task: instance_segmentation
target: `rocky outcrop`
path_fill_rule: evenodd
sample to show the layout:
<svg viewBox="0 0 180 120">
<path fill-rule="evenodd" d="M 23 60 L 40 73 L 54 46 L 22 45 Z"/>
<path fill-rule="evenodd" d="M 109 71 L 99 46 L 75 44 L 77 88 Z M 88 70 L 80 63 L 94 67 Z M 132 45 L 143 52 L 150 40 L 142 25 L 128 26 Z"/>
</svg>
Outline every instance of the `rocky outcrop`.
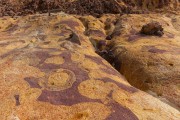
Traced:
<svg viewBox="0 0 180 120">
<path fill-rule="evenodd" d="M 180 32 L 178 28 L 179 24 L 177 22 L 179 19 L 179 15 L 173 16 L 175 15 L 160 15 L 151 14 L 147 15 L 125 15 L 119 18 L 115 28 L 119 29 L 114 29 L 113 33 L 116 33 L 113 37 L 110 43 L 109 51 L 113 53 L 114 57 L 115 65 L 116 69 L 120 71 L 127 79 L 131 84 L 131 85 L 135 86 L 140 89 L 148 92 L 153 94 L 152 91 L 156 93 L 155 97 L 156 96 L 165 101 L 178 108 L 179 110 L 180 104 L 179 106 L 180 91 L 179 87 L 180 75 L 180 44 L 179 40 L 180 36 Z M 158 21 L 163 26 L 164 30 L 164 34 L 162 37 L 146 35 L 140 33 L 141 27 L 146 23 L 148 23 L 152 21 Z"/>
<path fill-rule="evenodd" d="M 179 85 L 180 76 L 179 55 L 179 25 L 179 16 L 177 11 L 177 15 L 169 14 L 159 15 L 161 14 L 137 15 L 125 15 L 121 16 L 115 15 L 105 15 L 98 19 L 84 16 L 82 20 L 87 27 L 87 31 L 92 30 L 96 30 L 96 33 L 104 33 L 104 35 L 100 35 L 92 33 L 88 35 L 91 40 L 97 51 L 96 52 L 109 62 L 110 62 L 112 66 L 122 73 L 132 85 L 142 90 L 146 91 L 156 97 L 178 109 L 180 101 L 179 100 L 180 96 Z"/>
<path fill-rule="evenodd" d="M 24 15 L 36 13 L 42 13 L 50 11 L 50 12 L 54 12 L 61 11 L 72 14 L 91 15 L 98 17 L 99 17 L 106 13 L 117 14 L 121 14 L 125 13 L 129 14 L 134 13 L 140 14 L 141 13 L 147 13 L 148 10 L 157 12 L 157 10 L 166 9 L 166 11 L 170 10 L 179 9 L 180 7 L 179 0 L 1 0 L 0 3 L 0 16 L 6 16 L 10 15 L 11 16 L 20 15 Z"/>
<path fill-rule="evenodd" d="M 56 119 L 60 120 L 73 119 L 82 119 L 101 120 L 105 119 L 114 120 L 134 120 L 141 119 L 178 120 L 180 112 L 173 108 L 150 95 L 139 90 L 131 86 L 122 75 L 117 72 L 109 63 L 96 54 L 93 47 L 90 42 L 90 38 L 95 38 L 90 34 L 94 31 L 89 31 L 89 35 L 85 34 L 87 30 L 82 22 L 84 20 L 79 16 L 72 16 L 60 13 L 62 14 L 52 14 L 51 16 L 43 15 L 37 15 L 11 18 L 7 17 L 0 18 L 0 90 L 0 107 L 0 120 L 13 119 L 45 119 L 52 120 Z M 156 47 L 148 47 L 144 50 L 154 48 Z M 123 68 L 129 70 L 127 66 Z M 155 49 L 160 49 L 159 47 Z"/>
</svg>

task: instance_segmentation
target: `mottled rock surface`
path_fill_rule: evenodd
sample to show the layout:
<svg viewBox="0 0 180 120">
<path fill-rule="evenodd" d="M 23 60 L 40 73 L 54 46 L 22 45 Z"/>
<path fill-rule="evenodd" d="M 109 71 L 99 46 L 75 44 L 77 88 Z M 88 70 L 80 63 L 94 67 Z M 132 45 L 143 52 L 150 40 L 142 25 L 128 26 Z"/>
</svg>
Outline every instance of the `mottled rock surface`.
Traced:
<svg viewBox="0 0 180 120">
<path fill-rule="evenodd" d="M 85 27 L 85 23 L 81 16 L 70 16 L 63 13 L 49 16 L 45 15 L 37 15 L 11 18 L 7 17 L 0 18 L 0 100 L 0 119 L 3 120 L 13 119 L 28 120 L 42 120 L 52 120 L 56 119 L 60 120 L 73 119 L 104 120 L 102 119 L 113 120 L 144 120 L 148 119 L 161 120 L 178 120 L 180 116 L 180 112 L 156 98 L 133 87 L 126 81 L 124 77 L 120 74 L 106 61 L 96 54 L 94 48 L 89 39 L 102 39 L 102 37 L 106 38 L 107 30 L 110 34 L 110 27 L 105 31 L 95 31 L 97 28 Z M 151 47 L 145 47 L 145 50 L 161 48 Z M 173 52 L 178 58 L 178 52 Z M 171 50 L 175 50 L 176 46 L 169 49 Z M 124 42 L 127 46 L 129 42 Z M 138 50 L 143 48 L 138 46 Z M 161 56 L 161 50 L 157 50 L 159 52 Z M 123 68 L 129 70 L 127 66 Z M 136 76 L 130 78 L 133 80 Z M 177 61 L 172 64 L 178 63 L 178 59 Z M 85 34 L 88 30 L 89 34 Z M 171 34 L 175 34 L 176 30 Z M 169 38 L 163 38 L 169 40 Z M 125 17 L 124 19 L 129 19 Z M 91 20 L 88 24 L 92 22 Z M 137 41 L 142 41 L 138 39 Z M 178 70 L 174 64 L 175 68 Z"/>
<path fill-rule="evenodd" d="M 113 53 L 115 59 L 118 66 L 116 67 L 127 79 L 132 85 L 142 90 L 148 91 L 150 90 L 154 92 L 161 98 L 167 102 L 173 103 L 178 109 L 180 106 L 180 87 L 179 89 L 180 81 L 180 31 L 179 29 L 180 25 L 178 21 L 180 20 L 180 15 L 172 15 L 166 14 L 162 15 L 158 14 L 150 14 L 148 15 L 124 15 L 119 18 L 114 30 L 113 33 L 117 33 L 114 35 L 110 34 L 114 36 L 109 46 L 110 51 Z M 157 21 L 163 26 L 164 30 L 164 34 L 162 37 L 156 36 L 144 35 L 139 32 L 144 24 L 147 24 L 153 21 Z"/>
<path fill-rule="evenodd" d="M 100 35 L 92 33 L 88 35 L 93 44 L 97 50 L 97 53 L 107 60 L 109 62 L 122 74 L 126 77 L 130 84 L 142 90 L 146 91 L 156 97 L 176 108 L 179 109 L 180 97 L 180 90 L 179 86 L 180 80 L 180 48 L 180 44 L 179 40 L 180 36 L 180 21 L 179 23 L 180 17 L 178 10 L 175 14 L 149 14 L 139 15 L 135 14 L 118 16 L 120 15 L 105 15 L 98 19 L 89 17 L 81 17 L 81 19 L 87 27 L 87 31 L 92 30 L 99 31 L 95 33 L 102 33 L 105 35 Z M 142 34 L 142 27 L 147 24 L 146 34 Z M 158 31 L 162 32 L 163 29 L 163 37 L 156 36 Z"/>
</svg>

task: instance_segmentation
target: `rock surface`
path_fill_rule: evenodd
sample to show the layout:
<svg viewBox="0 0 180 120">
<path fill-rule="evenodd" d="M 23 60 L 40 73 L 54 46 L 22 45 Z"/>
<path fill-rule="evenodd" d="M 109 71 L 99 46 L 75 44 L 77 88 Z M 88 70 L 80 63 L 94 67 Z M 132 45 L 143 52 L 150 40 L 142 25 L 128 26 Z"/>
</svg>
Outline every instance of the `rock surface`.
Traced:
<svg viewBox="0 0 180 120">
<path fill-rule="evenodd" d="M 125 15 L 120 17 L 116 25 L 117 30 L 115 29 L 114 33 L 119 33 L 119 35 L 114 35 L 114 36 L 110 44 L 110 48 L 119 66 L 115 69 L 118 69 L 127 79 L 132 85 L 142 90 L 146 91 L 150 90 L 154 92 L 161 98 L 166 98 L 167 103 L 169 101 L 173 104 L 179 109 L 180 105 L 180 87 L 179 89 L 180 77 L 180 31 L 179 29 L 180 25 L 178 21 L 180 20 L 180 15 L 170 15 L 150 14 L 148 15 Z M 162 37 L 145 35 L 140 34 L 139 32 L 144 24 L 151 22 L 152 21 L 158 21 L 163 26 L 164 30 L 164 34 Z M 133 22 L 137 20 L 139 22 Z"/>
<path fill-rule="evenodd" d="M 81 19 L 86 23 L 83 23 L 87 26 L 87 30 L 94 30 L 98 33 L 102 33 L 105 35 L 100 35 L 92 33 L 88 35 L 90 38 L 93 44 L 97 49 L 97 53 L 100 55 L 113 65 L 120 73 L 124 75 L 131 84 L 132 85 L 142 90 L 146 91 L 156 97 L 176 108 L 179 109 L 180 105 L 180 90 L 179 86 L 180 80 L 180 56 L 180 49 L 179 51 L 180 46 L 179 42 L 180 32 L 180 26 L 179 22 L 180 18 L 179 12 L 176 12 L 176 14 L 152 14 L 136 15 L 138 14 L 130 15 L 121 15 L 123 16 L 115 15 L 105 15 L 97 19 L 89 17 L 85 19 Z M 163 37 L 144 35 L 140 32 L 142 27 L 145 24 L 151 27 L 147 27 L 146 34 L 150 33 L 152 34 L 159 35 L 155 32 L 162 31 L 162 25 L 164 29 Z"/>
<path fill-rule="evenodd" d="M 15 119 L 25 120 L 36 119 L 52 120 L 56 119 L 61 120 L 72 119 L 76 120 L 78 119 L 101 120 L 105 119 L 110 120 L 135 120 L 139 119 L 144 120 L 154 119 L 163 120 L 178 120 L 180 116 L 179 111 L 162 102 L 156 98 L 133 87 L 126 81 L 124 77 L 120 74 L 106 61 L 96 54 L 94 48 L 90 42 L 90 38 L 96 41 L 100 40 L 103 34 L 109 30 L 97 32 L 90 31 L 102 26 L 91 27 L 87 28 L 84 21 L 89 18 L 78 16 L 72 16 L 61 13 L 59 14 L 52 14 L 51 16 L 43 15 L 37 15 L 11 18 L 7 17 L 0 18 L 0 90 L 0 107 L 0 120 Z M 174 53 L 177 57 L 176 62 L 174 60 L 173 65 L 178 63 L 178 47 Z M 145 47 L 145 51 L 156 47 Z M 178 68 L 176 64 L 175 68 L 173 72 L 177 72 Z M 91 33 L 87 35 L 85 34 L 88 30 Z M 170 50 L 175 50 L 175 45 Z M 123 18 L 129 20 L 128 16 Z M 147 41 L 138 39 L 137 41 Z M 128 42 L 124 42 L 128 47 Z M 123 68 L 129 70 L 127 66 Z M 88 24 L 92 23 L 94 21 L 90 21 Z M 138 47 L 138 50 L 144 48 Z M 176 31 L 174 29 L 173 35 Z M 163 38 L 165 39 L 169 40 L 169 38 Z"/>
</svg>

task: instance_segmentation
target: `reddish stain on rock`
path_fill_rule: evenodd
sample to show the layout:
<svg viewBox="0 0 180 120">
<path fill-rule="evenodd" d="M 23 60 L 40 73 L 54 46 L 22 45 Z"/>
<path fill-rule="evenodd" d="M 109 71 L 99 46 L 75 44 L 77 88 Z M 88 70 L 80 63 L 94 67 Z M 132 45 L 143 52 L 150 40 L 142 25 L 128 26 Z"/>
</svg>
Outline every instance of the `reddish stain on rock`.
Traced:
<svg viewBox="0 0 180 120">
<path fill-rule="evenodd" d="M 81 25 L 77 22 L 72 20 L 65 20 L 63 21 L 62 21 L 58 24 L 64 24 L 71 28 L 71 29 L 75 30 L 76 28 L 77 27 Z"/>
<path fill-rule="evenodd" d="M 32 61 L 28 64 L 31 66 L 40 68 L 45 62 L 46 59 L 55 56 L 53 55 L 48 54 L 51 52 L 55 52 L 59 50 L 58 49 L 52 48 L 43 48 L 37 47 L 36 46 L 37 50 L 32 52 L 27 51 L 27 53 L 23 56 L 34 60 L 35 61 Z M 44 44 L 47 44 L 50 42 L 48 40 L 47 43 Z"/>
<path fill-rule="evenodd" d="M 143 47 L 142 45 L 141 51 L 146 52 L 154 53 L 158 53 L 162 54 L 163 53 L 168 52 L 170 51 L 163 50 L 156 48 L 157 47 L 152 45 L 148 46 L 149 45 L 146 46 L 145 44 Z"/>
<path fill-rule="evenodd" d="M 141 36 L 137 35 L 129 35 L 128 40 L 130 42 L 136 41 L 137 40 L 141 38 Z"/>
<path fill-rule="evenodd" d="M 128 37 L 128 41 L 131 42 L 136 41 L 142 38 L 147 38 L 148 37 L 149 40 L 151 37 L 152 36 L 146 36 L 146 35 L 138 33 L 137 31 L 133 30 L 131 30 L 129 35 L 125 35 L 125 37 Z M 174 34 L 170 33 L 166 33 L 166 36 L 169 38 L 173 38 L 176 36 Z"/>
<path fill-rule="evenodd" d="M 148 52 L 155 53 L 164 54 L 162 53 L 168 52 L 166 50 L 162 50 L 155 47 L 156 46 L 151 46 L 149 50 L 148 51 Z"/>
<path fill-rule="evenodd" d="M 48 102 L 55 105 L 63 105 L 72 106 L 72 105 L 84 102 L 98 102 L 99 100 L 94 99 L 94 100 L 83 96 L 79 93 L 76 85 L 73 86 L 73 87 L 66 90 L 60 91 L 53 91 L 43 90 L 42 93 L 38 98 L 39 101 Z"/>
<path fill-rule="evenodd" d="M 111 108 L 112 109 L 112 113 L 105 119 L 107 120 L 138 120 L 137 116 L 130 110 L 127 108 L 126 108 L 114 101 L 112 101 L 112 102 L 108 104 Z"/>
<path fill-rule="evenodd" d="M 59 65 L 50 63 L 43 63 L 43 64 L 36 66 L 43 71 L 51 71 L 49 70 L 59 69 L 61 67 Z"/>
<path fill-rule="evenodd" d="M 20 95 L 14 95 L 14 97 L 16 101 L 16 106 L 19 106 L 20 105 L 19 96 Z"/>
<path fill-rule="evenodd" d="M 42 71 L 46 73 L 46 75 L 47 75 L 54 70 L 61 69 L 66 69 L 74 73 L 76 79 L 71 88 L 68 88 L 64 90 L 56 91 L 51 91 L 46 89 L 42 90 L 42 91 L 41 95 L 37 98 L 38 101 L 47 102 L 48 102 L 54 105 L 64 105 L 71 106 L 75 104 L 87 102 L 97 102 L 103 104 L 101 100 L 97 99 L 91 99 L 81 95 L 78 90 L 78 87 L 80 83 L 84 81 L 89 79 L 88 73 L 84 70 L 78 66 L 78 64 L 72 61 L 71 58 L 71 53 L 67 51 L 63 52 L 64 53 L 57 55 L 53 55 L 56 56 L 61 56 L 64 60 L 66 62 L 60 65 L 51 64 L 47 64 L 43 61 L 49 57 L 51 57 L 48 53 L 51 51 L 47 52 L 37 51 L 35 53 L 36 57 L 41 58 L 41 62 L 38 63 L 40 64 L 35 67 L 37 67 Z M 111 108 L 112 112 L 108 117 L 107 120 L 114 119 L 124 120 L 125 119 L 132 120 L 136 120 L 137 118 L 133 113 L 133 112 L 119 104 L 113 101 L 107 104 L 110 108 Z M 136 89 L 126 86 L 120 83 L 116 82 L 109 78 L 103 78 L 102 81 L 107 82 L 112 82 L 116 84 L 120 87 L 125 90 L 133 93 L 136 92 Z M 25 82 L 26 80 L 30 85 L 32 87 L 37 88 L 41 88 L 37 85 L 37 81 L 42 78 L 40 78 L 28 77 L 30 78 L 25 78 Z M 104 64 L 100 58 L 98 60 L 98 57 L 89 56 L 88 58 L 90 58 L 97 62 L 98 63 L 105 65 Z M 48 78 L 48 76 L 44 78 L 42 79 L 44 80 Z M 111 96 L 110 96 L 108 97 L 113 97 Z"/>
<path fill-rule="evenodd" d="M 124 37 L 128 37 L 127 41 L 129 42 L 133 42 L 138 40 L 142 38 L 148 38 L 146 37 L 151 38 L 151 36 L 147 36 L 143 34 L 141 34 L 137 31 L 135 29 L 131 29 L 129 35 L 125 35 Z"/>
<path fill-rule="evenodd" d="M 59 56 L 63 57 L 65 61 L 65 63 L 61 65 L 56 66 L 52 64 L 51 65 L 47 65 L 47 64 L 42 68 L 40 69 L 47 69 L 49 70 L 62 68 L 60 69 L 67 69 L 71 71 L 75 74 L 76 80 L 71 88 L 65 90 L 59 91 L 52 91 L 44 90 L 40 96 L 39 96 L 38 100 L 46 102 L 50 102 L 51 104 L 60 105 L 71 105 L 83 102 L 97 102 L 97 100 L 93 100 L 85 97 L 79 94 L 78 89 L 77 89 L 79 84 L 83 81 L 89 79 L 88 74 L 87 72 L 78 67 L 77 63 L 72 62 L 70 53 L 69 52 L 65 52 L 59 55 Z"/>
<path fill-rule="evenodd" d="M 39 80 L 37 78 L 33 77 L 27 77 L 23 79 L 27 82 L 29 83 L 27 84 L 29 84 L 31 88 L 42 88 L 38 83 Z"/>
<path fill-rule="evenodd" d="M 105 39 L 106 35 L 100 30 L 89 30 L 87 34 L 90 35 L 94 35 L 100 37 L 104 37 Z"/>
<path fill-rule="evenodd" d="M 134 88 L 135 87 L 125 85 L 119 82 L 117 82 L 114 80 L 110 78 L 104 77 L 106 78 L 97 79 L 100 80 L 101 80 L 105 82 L 110 82 L 115 84 L 120 88 L 128 92 L 133 93 L 138 92 L 138 89 Z"/>
<path fill-rule="evenodd" d="M 11 55 L 16 56 L 20 54 L 21 52 L 22 51 L 17 51 L 17 49 L 13 49 L 15 50 L 12 50 L 0 56 L 1 59 L 3 59 Z"/>
<path fill-rule="evenodd" d="M 125 79 L 123 77 L 118 71 L 111 67 L 107 65 L 102 62 L 103 58 L 99 57 L 92 56 L 88 55 L 85 55 L 85 57 L 92 60 L 96 63 L 100 65 L 102 65 L 106 67 L 104 68 L 100 68 L 100 69 L 108 74 L 111 74 L 119 77 Z"/>
<path fill-rule="evenodd" d="M 76 80 L 73 84 L 72 87 L 65 90 L 59 91 L 55 91 L 43 90 L 42 94 L 39 96 L 38 100 L 44 102 L 50 102 L 51 104 L 60 105 L 71 105 L 76 104 L 82 102 L 95 102 L 98 100 L 93 100 L 85 97 L 79 94 L 78 89 L 77 89 L 79 84 L 83 81 L 89 79 L 88 73 L 80 68 L 79 68 L 78 64 L 74 62 L 70 59 L 71 57 L 71 56 L 70 52 L 64 52 L 61 54 L 56 56 L 61 56 L 65 61 L 65 63 L 60 65 L 52 64 L 48 64 L 43 61 L 49 57 L 51 57 L 46 53 L 48 52 L 42 52 L 38 51 L 40 52 L 36 52 L 36 56 L 40 58 L 41 58 L 41 62 L 36 67 L 40 68 L 39 69 L 47 74 L 52 71 L 54 70 L 61 69 L 65 69 L 69 70 L 75 74 Z M 41 78 L 25 78 L 26 81 L 33 87 L 38 87 L 36 83 L 37 82 L 31 81 L 34 80 L 39 81 L 37 80 Z M 42 79 L 45 80 L 48 78 L 48 77 L 44 78 Z"/>
<path fill-rule="evenodd" d="M 40 59 L 39 65 L 40 64 L 44 63 L 45 60 L 51 56 L 49 55 L 48 51 L 36 51 L 32 53 L 34 54 L 34 55 Z"/>
<path fill-rule="evenodd" d="M 148 37 L 150 40 L 151 36 L 147 36 L 142 34 L 135 32 L 137 33 L 131 33 L 131 31 L 129 35 L 125 35 L 124 37 L 128 37 L 127 41 L 130 42 L 134 42 L 142 38 L 147 38 Z"/>
<path fill-rule="evenodd" d="M 107 105 L 111 108 L 111 112 L 113 112 L 105 119 L 108 120 L 138 120 L 137 116 L 129 109 L 125 107 L 123 107 L 123 106 L 112 99 L 113 90 L 106 96 L 111 99 L 110 100 L 110 101 Z M 105 81 L 110 82 L 112 81 L 108 78 L 103 78 Z M 134 93 L 134 90 L 133 91 Z"/>
</svg>

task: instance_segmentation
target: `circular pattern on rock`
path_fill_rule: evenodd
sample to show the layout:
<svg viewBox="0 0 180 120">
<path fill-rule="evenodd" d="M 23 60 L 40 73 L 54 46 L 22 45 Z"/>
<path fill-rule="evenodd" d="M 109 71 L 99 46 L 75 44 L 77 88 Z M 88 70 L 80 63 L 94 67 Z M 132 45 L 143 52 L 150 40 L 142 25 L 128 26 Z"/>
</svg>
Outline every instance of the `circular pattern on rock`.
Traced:
<svg viewBox="0 0 180 120">
<path fill-rule="evenodd" d="M 104 81 L 96 80 L 88 80 L 83 82 L 78 86 L 79 93 L 80 92 L 83 96 L 85 96 L 92 99 L 102 99 L 106 98 L 106 97 L 110 92 L 112 89 L 109 88 L 109 84 L 102 82 Z"/>
<path fill-rule="evenodd" d="M 55 73 L 51 75 L 48 80 L 48 85 L 50 85 L 50 86 L 52 85 L 55 86 L 53 85 L 58 86 L 64 86 L 69 78 L 69 75 L 66 73 Z"/>
<path fill-rule="evenodd" d="M 51 73 L 50 74 L 46 80 L 39 81 L 41 82 L 40 85 L 44 88 L 51 91 L 58 91 L 70 88 L 71 86 L 72 88 L 73 82 L 74 84 L 76 78 L 75 77 L 74 73 L 69 70 L 64 69 L 60 69 L 55 72 Z"/>
<path fill-rule="evenodd" d="M 85 58 L 85 56 L 84 55 L 77 52 L 73 52 L 75 53 L 71 54 L 71 57 L 72 61 L 79 62 L 83 62 Z"/>
</svg>

